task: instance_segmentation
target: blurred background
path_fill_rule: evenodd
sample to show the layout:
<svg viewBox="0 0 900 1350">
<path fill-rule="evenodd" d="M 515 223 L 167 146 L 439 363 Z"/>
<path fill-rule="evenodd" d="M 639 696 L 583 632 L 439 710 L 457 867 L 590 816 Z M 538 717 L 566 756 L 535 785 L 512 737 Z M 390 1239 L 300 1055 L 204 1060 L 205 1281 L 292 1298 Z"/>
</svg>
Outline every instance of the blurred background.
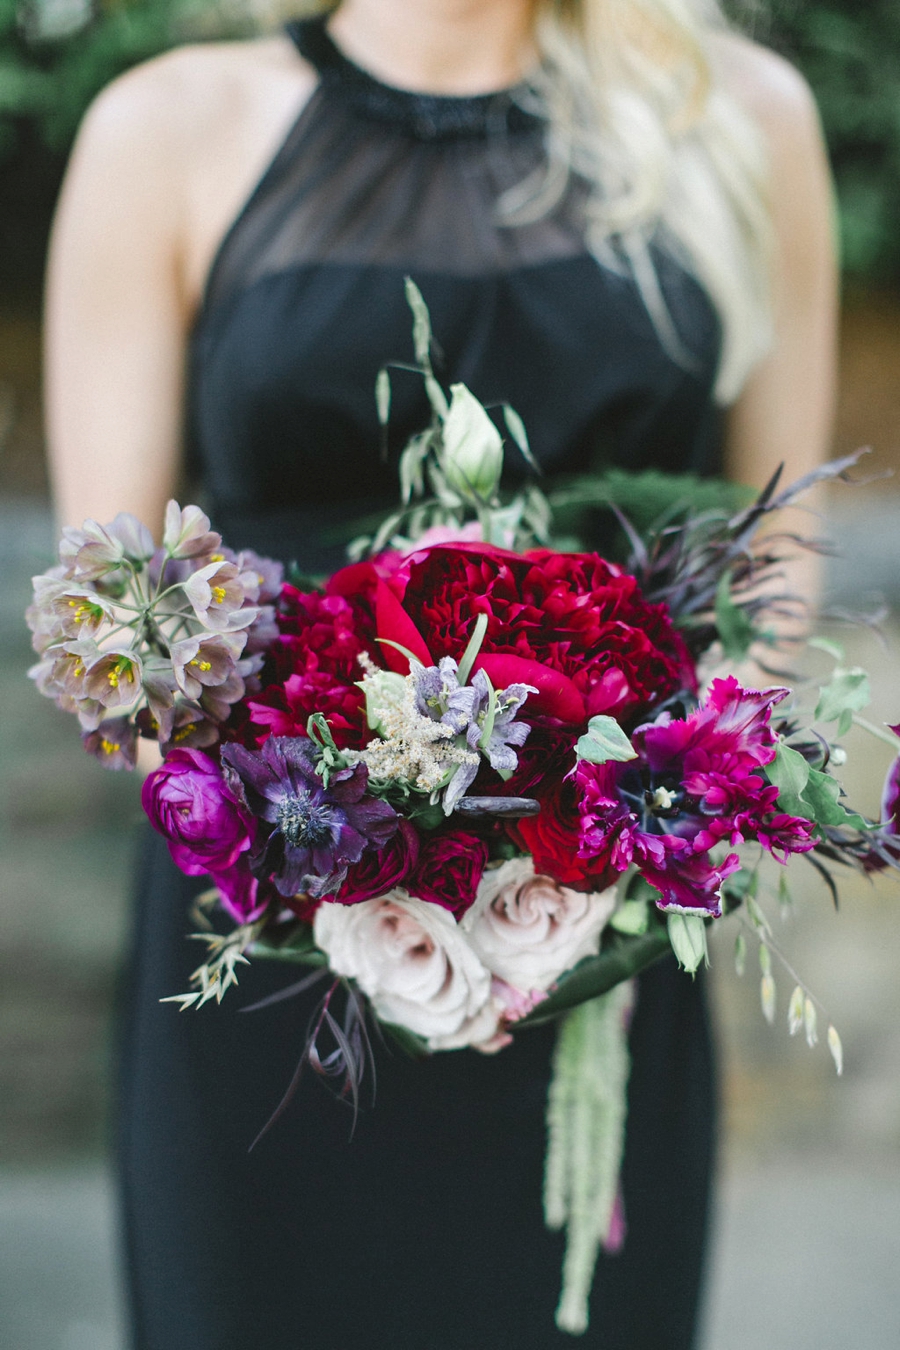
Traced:
<svg viewBox="0 0 900 1350">
<path fill-rule="evenodd" d="M 24 677 L 31 655 L 22 617 L 32 574 L 49 564 L 52 536 L 40 412 L 40 292 L 48 228 L 70 141 L 89 98 L 120 70 L 180 41 L 253 31 L 261 16 L 240 0 L 0 0 L 0 576 L 0 1104 L 0 1345 L 11 1350 L 124 1350 L 109 1169 L 110 1079 L 115 1004 L 127 934 L 129 857 L 140 811 L 135 781 L 105 773 L 81 752 L 71 721 L 41 699 Z M 785 1013 L 793 981 L 778 969 L 779 1012 L 772 1028 L 761 1017 L 755 942 L 742 980 L 733 972 L 733 927 L 714 934 L 712 979 L 722 1060 L 725 1128 L 704 1350 L 897 1350 L 900 1331 L 900 889 L 845 880 L 838 914 L 814 873 L 800 861 L 793 869 L 791 910 L 764 898 L 780 947 L 823 1001 L 843 1038 L 847 1070 L 838 1080 L 826 1049 L 788 1038 Z M 900 9 L 895 0 L 746 0 L 731 7 L 752 32 L 789 56 L 805 71 L 819 100 L 835 173 L 845 289 L 840 401 L 834 453 L 874 446 L 867 473 L 900 469 Z M 873 677 L 873 722 L 900 718 L 898 607 L 900 603 L 900 477 L 831 491 L 827 526 L 841 553 L 828 567 L 828 600 L 834 609 L 887 607 L 881 634 L 835 621 L 826 628 Z M 846 782 L 856 805 L 876 816 L 889 747 L 852 732 Z"/>
</svg>

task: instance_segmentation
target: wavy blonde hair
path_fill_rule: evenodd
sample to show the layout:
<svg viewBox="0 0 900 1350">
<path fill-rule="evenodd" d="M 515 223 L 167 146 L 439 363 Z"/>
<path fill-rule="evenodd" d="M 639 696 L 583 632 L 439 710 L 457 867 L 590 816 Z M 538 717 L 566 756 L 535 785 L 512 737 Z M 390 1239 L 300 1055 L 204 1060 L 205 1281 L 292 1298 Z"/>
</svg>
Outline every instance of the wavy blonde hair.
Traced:
<svg viewBox="0 0 900 1350">
<path fill-rule="evenodd" d="M 673 357 L 689 367 L 693 359 L 679 337 L 664 297 L 652 256 L 660 247 L 694 275 L 708 293 L 721 319 L 722 347 L 716 385 L 717 401 L 731 403 L 771 342 L 771 218 L 767 190 L 767 168 L 760 130 L 716 76 L 712 55 L 712 38 L 729 29 L 717 0 L 535 0 L 535 40 L 542 61 L 530 79 L 525 97 L 536 102 L 547 119 L 548 166 L 508 194 L 500 207 L 508 221 L 535 220 L 553 208 L 573 172 L 588 183 L 587 243 L 603 265 L 631 272 L 663 343 Z M 337 7 L 326 0 L 293 0 L 292 12 L 321 13 Z"/>
</svg>

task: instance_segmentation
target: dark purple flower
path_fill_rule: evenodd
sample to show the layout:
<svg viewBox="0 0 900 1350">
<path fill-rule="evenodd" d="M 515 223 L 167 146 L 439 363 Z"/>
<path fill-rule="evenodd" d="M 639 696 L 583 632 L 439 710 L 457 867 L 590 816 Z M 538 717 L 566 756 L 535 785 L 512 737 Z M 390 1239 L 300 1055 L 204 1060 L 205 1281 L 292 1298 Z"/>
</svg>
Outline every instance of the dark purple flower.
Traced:
<svg viewBox="0 0 900 1350">
<path fill-rule="evenodd" d="M 260 835 L 254 857 L 256 873 L 269 875 L 281 894 L 289 897 L 303 891 L 316 898 L 336 891 L 346 877 L 349 865 L 358 861 L 366 848 L 381 849 L 397 828 L 399 817 L 389 804 L 366 794 L 368 774 L 364 764 L 331 772 L 327 788 L 316 771 L 317 750 L 308 738 L 269 737 L 259 752 L 252 752 L 233 742 L 222 748 L 222 760 L 234 790 L 243 791 L 250 810 L 272 828 Z"/>
<path fill-rule="evenodd" d="M 774 758 L 778 740 L 770 724 L 771 710 L 788 692 L 780 688 L 758 691 L 743 689 L 735 678 L 714 681 L 704 705 L 682 721 L 666 715 L 637 729 L 631 740 L 639 758 L 623 763 L 579 762 L 573 774 L 578 792 L 582 858 L 604 858 L 619 872 L 635 862 L 646 880 L 661 892 L 660 908 L 717 917 L 721 914 L 721 884 L 739 865 L 737 854 L 729 854 L 723 863 L 715 864 L 708 855 L 717 844 L 735 845 L 754 838 L 782 862 L 791 854 L 813 848 L 812 825 L 808 821 L 775 812 L 779 791 L 756 772 Z"/>
<path fill-rule="evenodd" d="M 358 861 L 349 867 L 347 874 L 337 893 L 327 898 L 348 905 L 383 896 L 395 886 L 402 885 L 418 861 L 419 851 L 419 836 L 413 825 L 405 819 L 400 819 L 397 830 L 379 851 L 367 849 Z"/>
<path fill-rule="evenodd" d="M 253 819 L 234 798 L 216 762 L 199 750 L 181 748 L 170 751 L 162 765 L 148 776 L 142 787 L 142 804 L 153 827 L 166 837 L 172 857 L 178 867 L 189 876 L 227 871 L 250 847 L 254 836 Z"/>
</svg>

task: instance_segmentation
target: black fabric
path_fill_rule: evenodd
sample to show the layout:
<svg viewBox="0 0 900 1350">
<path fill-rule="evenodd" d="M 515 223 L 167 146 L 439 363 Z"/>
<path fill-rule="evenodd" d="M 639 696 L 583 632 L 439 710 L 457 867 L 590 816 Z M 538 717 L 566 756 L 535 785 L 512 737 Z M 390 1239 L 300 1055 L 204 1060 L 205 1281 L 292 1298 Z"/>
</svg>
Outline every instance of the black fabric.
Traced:
<svg viewBox="0 0 900 1350">
<path fill-rule="evenodd" d="M 159 998 L 185 989 L 198 949 L 185 941 L 186 913 L 198 883 L 176 871 L 162 839 L 146 837 L 135 941 L 141 954 L 131 990 L 121 1137 L 129 1264 L 138 1350 L 514 1350 L 544 1350 L 574 1344 L 554 1327 L 563 1245 L 543 1227 L 541 1204 L 545 1104 L 553 1031 L 536 1028 L 494 1058 L 471 1051 L 444 1053 L 422 1064 L 379 1046 L 375 1105 L 364 1107 L 351 1140 L 352 1112 L 309 1075 L 286 1114 L 250 1155 L 247 1148 L 276 1106 L 297 1065 L 314 995 L 251 1013 L 240 1009 L 285 985 L 283 969 L 253 964 L 220 1007 L 180 1013 Z M 702 982 L 692 983 L 668 960 L 643 975 L 631 1031 L 633 1063 L 623 1184 L 629 1234 L 621 1254 L 601 1258 L 593 1295 L 591 1328 L 578 1344 L 597 1350 L 690 1350 L 700 1281 L 713 1129 L 712 1070 Z"/>
<path fill-rule="evenodd" d="M 591 257 L 583 236 L 583 190 L 574 179 L 548 216 L 513 224 L 497 203 L 544 163 L 543 128 L 513 90 L 471 99 L 431 98 L 388 89 L 342 58 L 319 20 L 290 28 L 298 47 L 321 71 L 317 89 L 220 249 L 193 336 L 189 385 L 190 440 L 214 520 L 232 547 L 255 546 L 317 572 L 341 563 L 340 539 L 360 516 L 396 499 L 396 456 L 406 436 L 428 418 L 419 381 L 396 373 L 389 456 L 382 464 L 374 400 L 375 374 L 385 362 L 413 357 L 402 277 L 412 274 L 431 308 L 442 379 L 465 381 L 482 400 L 512 403 L 526 421 L 535 454 L 549 471 L 572 472 L 605 463 L 710 472 L 718 463 L 718 419 L 711 398 L 719 341 L 717 320 L 702 289 L 662 253 L 657 257 L 664 294 L 690 360 L 674 360 L 661 344 L 631 278 Z M 122 1059 L 121 1168 L 135 1350 L 540 1350 L 570 1342 L 553 1328 L 563 1244 L 542 1227 L 543 1117 L 553 1031 L 531 1031 L 495 1058 L 453 1051 L 421 1064 L 378 1049 L 377 1104 L 363 1113 L 351 1143 L 349 1112 L 315 1081 L 305 1081 L 288 1113 L 251 1155 L 247 1147 L 281 1096 L 301 1053 L 310 998 L 245 1015 L 242 1008 L 290 979 L 280 968 L 253 965 L 221 1007 L 181 1013 L 157 999 L 184 990 L 199 949 L 187 941 L 189 901 L 203 885 L 178 873 L 160 840 L 145 839 Z M 667 962 L 641 978 L 635 1019 L 624 1191 L 629 1233 L 623 1253 L 601 1261 L 585 1350 L 688 1350 L 693 1343 L 713 1146 L 714 1084 L 702 981 L 691 982 Z M 508 453 L 508 477 L 522 477 L 522 460 Z"/>
</svg>

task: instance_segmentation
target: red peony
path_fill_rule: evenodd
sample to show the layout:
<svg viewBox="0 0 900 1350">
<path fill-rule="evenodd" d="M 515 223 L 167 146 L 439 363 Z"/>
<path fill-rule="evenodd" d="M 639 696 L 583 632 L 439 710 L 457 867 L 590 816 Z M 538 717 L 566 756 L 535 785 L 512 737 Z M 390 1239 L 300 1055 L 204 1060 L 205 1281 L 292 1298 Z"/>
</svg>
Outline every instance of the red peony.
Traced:
<svg viewBox="0 0 900 1350">
<path fill-rule="evenodd" d="M 434 661 L 444 656 L 461 657 L 478 614 L 486 614 L 489 624 L 478 662 L 498 688 L 517 681 L 532 684 L 539 692 L 529 697 L 528 712 L 548 714 L 572 726 L 602 712 L 626 720 L 638 717 L 677 689 L 694 685 L 694 673 L 685 645 L 671 623 L 666 606 L 646 604 L 635 579 L 595 554 L 560 554 L 541 549 L 523 556 L 486 545 L 443 545 L 412 555 L 394 577 L 380 585 L 403 605 L 378 601 L 377 614 L 379 637 L 389 637 L 419 654 L 410 636 L 415 635 Z M 389 665 L 398 663 L 390 648 L 384 659 Z"/>
</svg>

